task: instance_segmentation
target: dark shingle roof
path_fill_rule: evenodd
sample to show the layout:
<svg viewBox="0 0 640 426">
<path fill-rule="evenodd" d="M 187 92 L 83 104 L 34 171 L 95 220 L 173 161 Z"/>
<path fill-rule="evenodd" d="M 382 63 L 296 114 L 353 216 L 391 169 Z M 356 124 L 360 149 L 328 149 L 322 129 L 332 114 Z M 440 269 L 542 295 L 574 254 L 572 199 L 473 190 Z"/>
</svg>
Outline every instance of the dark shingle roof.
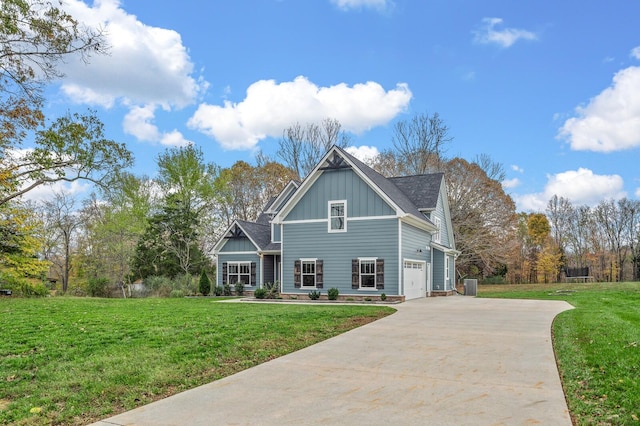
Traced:
<svg viewBox="0 0 640 426">
<path fill-rule="evenodd" d="M 238 220 L 237 222 L 251 240 L 253 240 L 258 246 L 258 250 L 262 250 L 266 247 L 271 243 L 271 226 L 252 222 Z"/>
<path fill-rule="evenodd" d="M 404 193 L 405 193 L 417 208 L 422 210 L 424 209 L 431 210 L 436 208 L 442 180 L 445 173 L 435 173 L 429 174 L 389 178 L 390 181 Z"/>
</svg>

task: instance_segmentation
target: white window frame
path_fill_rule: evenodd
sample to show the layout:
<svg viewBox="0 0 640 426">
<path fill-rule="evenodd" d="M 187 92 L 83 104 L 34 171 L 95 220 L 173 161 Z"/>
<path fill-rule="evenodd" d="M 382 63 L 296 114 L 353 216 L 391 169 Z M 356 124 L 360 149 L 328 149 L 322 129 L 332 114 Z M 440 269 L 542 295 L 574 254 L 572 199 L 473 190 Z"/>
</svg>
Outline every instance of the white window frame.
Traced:
<svg viewBox="0 0 640 426">
<path fill-rule="evenodd" d="M 359 258 L 358 272 L 359 276 L 359 290 L 377 290 L 377 258 Z M 373 286 L 363 286 L 363 276 L 373 276 Z M 362 269 L 363 267 L 363 263 L 372 264 L 373 266 L 373 272 L 368 272 L 364 274 Z"/>
<path fill-rule="evenodd" d="M 441 219 L 434 214 L 432 218 L 433 224 L 437 227 L 437 231 L 433 234 L 433 241 L 437 243 L 441 243 Z"/>
<path fill-rule="evenodd" d="M 251 286 L 251 261 L 233 261 L 231 262 L 227 262 L 227 283 L 230 285 L 234 285 L 236 283 L 241 281 L 241 276 L 247 276 L 247 282 L 243 284 L 247 286 Z M 247 266 L 247 272 L 241 272 L 241 266 Z M 237 277 L 237 280 L 234 282 L 231 281 L 231 276 Z M 236 272 L 231 272 L 232 266 L 237 267 Z"/>
<path fill-rule="evenodd" d="M 444 264 L 445 272 L 445 281 L 448 282 L 449 282 L 450 278 L 450 271 L 449 273 L 450 265 L 450 259 L 448 255 L 446 254 L 444 255 L 445 259 L 445 266 Z"/>
<path fill-rule="evenodd" d="M 316 260 L 318 259 L 300 259 L 300 288 L 305 288 L 309 289 L 312 288 L 316 288 L 316 273 L 317 269 Z M 311 276 L 313 279 L 313 285 L 311 286 L 305 285 L 305 276 Z M 313 272 L 305 272 L 305 265 L 313 265 Z"/>
<path fill-rule="evenodd" d="M 347 232 L 347 200 L 329 200 L 328 203 L 328 232 L 332 233 Z M 332 207 L 335 205 L 339 205 L 342 204 L 343 210 L 343 214 L 340 216 L 332 216 Z M 342 228 L 333 228 L 333 218 L 342 218 Z"/>
</svg>

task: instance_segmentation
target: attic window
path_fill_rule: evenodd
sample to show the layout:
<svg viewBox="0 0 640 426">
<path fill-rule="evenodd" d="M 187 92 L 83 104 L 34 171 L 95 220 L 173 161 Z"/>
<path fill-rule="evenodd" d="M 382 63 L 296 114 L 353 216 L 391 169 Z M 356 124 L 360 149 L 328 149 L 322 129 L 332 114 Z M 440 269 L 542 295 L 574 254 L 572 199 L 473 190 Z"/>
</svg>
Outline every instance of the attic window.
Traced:
<svg viewBox="0 0 640 426">
<path fill-rule="evenodd" d="M 341 200 L 339 201 L 329 201 L 329 232 L 346 232 L 346 220 L 347 204 L 346 200 Z"/>
</svg>

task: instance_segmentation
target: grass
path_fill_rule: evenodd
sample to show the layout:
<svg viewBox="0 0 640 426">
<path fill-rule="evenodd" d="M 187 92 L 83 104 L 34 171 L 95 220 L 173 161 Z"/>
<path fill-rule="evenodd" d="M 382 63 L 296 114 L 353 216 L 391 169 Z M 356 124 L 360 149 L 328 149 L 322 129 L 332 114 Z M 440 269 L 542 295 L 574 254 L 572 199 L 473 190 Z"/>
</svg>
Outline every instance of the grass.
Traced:
<svg viewBox="0 0 640 426">
<path fill-rule="evenodd" d="M 640 283 L 626 283 L 565 284 L 527 285 L 492 285 L 479 287 L 479 296 L 487 297 L 566 300 L 576 308 L 562 313 L 555 320 L 553 326 L 553 343 L 566 398 L 574 423 L 580 425 L 617 425 L 640 424 Z"/>
<path fill-rule="evenodd" d="M 232 374 L 315 343 L 390 314 L 395 311 L 389 307 L 339 306 L 311 306 L 223 303 L 210 299 L 83 299 L 62 298 L 30 299 L 2 298 L 0 305 L 0 424 L 34 425 L 41 424 L 86 424 Z"/>
</svg>

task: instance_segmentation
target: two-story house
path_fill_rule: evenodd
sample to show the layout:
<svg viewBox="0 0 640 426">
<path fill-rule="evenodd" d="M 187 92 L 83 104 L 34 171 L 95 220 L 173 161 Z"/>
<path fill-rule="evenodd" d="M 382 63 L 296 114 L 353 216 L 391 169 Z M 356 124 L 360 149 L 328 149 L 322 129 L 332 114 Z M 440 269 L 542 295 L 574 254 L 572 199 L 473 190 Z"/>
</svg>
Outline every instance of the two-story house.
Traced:
<svg viewBox="0 0 640 426">
<path fill-rule="evenodd" d="M 369 298 L 376 299 L 383 293 L 390 299 L 406 300 L 437 294 L 451 294 L 455 287 L 455 260 L 458 253 L 455 248 L 444 175 L 439 173 L 389 178 L 384 177 L 339 147 L 335 146 L 328 151 L 315 168 L 302 183 L 292 182 L 269 204 L 256 222 L 234 221 L 214 248 L 218 261 L 217 285 L 243 283 L 248 293 L 269 282 L 279 282 L 282 297 L 296 297 L 317 290 L 324 294 L 334 286 L 342 297 L 357 299 Z"/>
</svg>

